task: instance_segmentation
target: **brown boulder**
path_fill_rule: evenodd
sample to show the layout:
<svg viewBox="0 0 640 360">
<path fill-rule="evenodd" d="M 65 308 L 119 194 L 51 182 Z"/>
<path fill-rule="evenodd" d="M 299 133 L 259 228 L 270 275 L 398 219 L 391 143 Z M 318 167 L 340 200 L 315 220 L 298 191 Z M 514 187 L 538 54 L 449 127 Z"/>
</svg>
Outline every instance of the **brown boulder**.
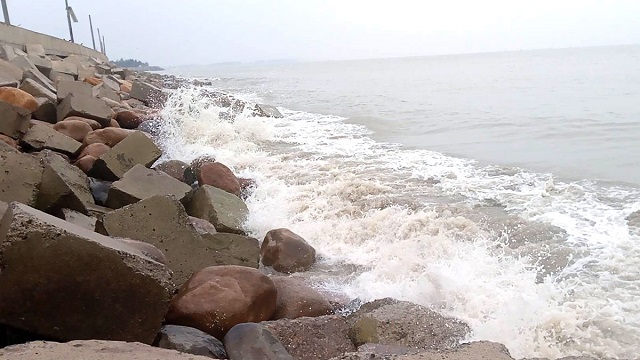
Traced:
<svg viewBox="0 0 640 360">
<path fill-rule="evenodd" d="M 83 81 L 93 86 L 96 86 L 102 83 L 102 80 L 96 77 L 92 77 L 88 76 L 90 77 L 85 77 Z"/>
<path fill-rule="evenodd" d="M 290 277 L 276 276 L 272 276 L 271 279 L 274 283 L 278 292 L 277 306 L 273 319 L 276 320 L 285 318 L 292 319 L 303 317 L 315 317 L 332 314 L 333 310 L 328 300 L 318 291 L 306 285 L 302 280 Z"/>
<path fill-rule="evenodd" d="M 141 124 L 144 119 L 137 113 L 130 110 L 123 110 L 116 113 L 116 119 L 120 127 L 128 129 L 135 129 Z"/>
<path fill-rule="evenodd" d="M 290 355 L 297 360 L 324 360 L 357 350 L 348 335 L 349 330 L 349 326 L 345 319 L 341 316 L 335 315 L 328 315 L 316 317 L 304 317 L 296 319 L 284 319 L 273 321 L 262 322 L 262 324 L 278 338 Z"/>
<path fill-rule="evenodd" d="M 216 234 L 217 232 L 214 225 L 212 225 L 209 221 L 195 217 L 189 215 L 189 219 L 191 223 L 199 235 L 210 234 Z"/>
<path fill-rule="evenodd" d="M 85 122 L 80 120 L 68 120 L 59 122 L 53 125 L 53 129 L 77 141 L 82 142 L 88 133 L 92 131 L 91 126 Z"/>
<path fill-rule="evenodd" d="M 209 185 L 226 191 L 239 197 L 240 195 L 240 186 L 238 179 L 228 167 L 223 164 L 216 162 L 212 163 L 210 162 L 206 162 L 199 167 L 197 174 L 197 179 L 200 186 L 205 185 Z"/>
<path fill-rule="evenodd" d="M 76 166 L 80 169 L 86 174 L 88 173 L 93 166 L 97 159 L 93 156 L 89 155 L 86 155 L 81 157 L 73 164 Z"/>
<path fill-rule="evenodd" d="M 189 165 L 184 162 L 177 160 L 170 160 L 161 163 L 154 166 L 154 169 L 161 171 L 174 178 L 182 182 L 189 184 L 185 179 L 185 172 L 189 166 Z"/>
<path fill-rule="evenodd" d="M 0 100 L 4 101 L 15 106 L 20 107 L 27 110 L 31 112 L 35 111 L 38 107 L 38 104 L 34 96 L 28 93 L 23 90 L 11 87 L 0 87 Z"/>
<path fill-rule="evenodd" d="M 95 130 L 87 134 L 83 141 L 83 146 L 87 146 L 91 144 L 97 143 L 101 143 L 106 145 L 112 148 L 116 145 L 121 141 L 131 134 L 131 132 L 127 130 L 118 128 L 108 127 L 103 129 Z"/>
<path fill-rule="evenodd" d="M 277 271 L 285 273 L 291 273 L 306 270 L 314 264 L 316 252 L 314 248 L 306 242 L 303 238 L 287 229 L 282 228 L 269 231 L 264 238 L 261 248 L 262 261 L 265 266 L 271 266 Z"/>
<path fill-rule="evenodd" d="M 90 155 L 97 159 L 107 152 L 111 149 L 108 145 L 101 143 L 92 143 L 87 146 L 83 149 L 82 150 L 77 158 L 81 158 L 87 155 Z"/>
<path fill-rule="evenodd" d="M 97 130 L 102 128 L 102 125 L 98 122 L 92 119 L 85 118 L 77 116 L 70 116 L 60 121 L 81 121 L 87 123 L 92 129 L 93 130 Z"/>
<path fill-rule="evenodd" d="M 110 122 L 109 127 L 117 128 L 121 128 L 121 127 L 118 122 L 114 119 L 111 119 Z"/>
<path fill-rule="evenodd" d="M 127 93 L 131 93 L 132 88 L 132 84 L 130 81 L 126 80 L 120 85 L 120 91 Z"/>
<path fill-rule="evenodd" d="M 223 338 L 226 333 L 234 326 L 241 323 L 266 321 L 272 317 L 276 307 L 277 291 L 274 284 L 269 277 L 254 269 L 238 266 L 211 266 L 203 269 L 195 273 L 182 287 L 172 301 L 166 320 L 169 324 L 188 326 L 202 330 L 219 339 Z"/>
<path fill-rule="evenodd" d="M 2 134 L 0 134 L 0 141 L 1 141 L 12 147 L 16 149 L 18 149 L 18 145 L 17 141 L 12 138 Z"/>
</svg>

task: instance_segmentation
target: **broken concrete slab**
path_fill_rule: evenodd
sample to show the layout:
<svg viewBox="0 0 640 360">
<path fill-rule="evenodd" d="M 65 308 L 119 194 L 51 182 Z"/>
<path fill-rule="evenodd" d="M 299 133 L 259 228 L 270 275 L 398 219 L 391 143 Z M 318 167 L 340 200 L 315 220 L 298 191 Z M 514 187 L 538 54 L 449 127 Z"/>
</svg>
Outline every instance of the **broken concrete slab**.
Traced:
<svg viewBox="0 0 640 360">
<path fill-rule="evenodd" d="M 89 188 L 89 182 L 87 176 L 78 168 L 69 163 L 63 158 L 57 154 L 46 150 L 39 155 L 44 165 L 44 170 L 36 207 L 41 210 L 50 213 L 55 213 L 65 208 L 88 214 L 87 206 L 94 204 L 94 200 L 91 192 Z"/>
<path fill-rule="evenodd" d="M 37 198 L 39 189 L 42 179 L 44 167 L 38 158 L 30 154 L 8 151 L 3 151 L 0 147 L 0 201 L 10 202 L 17 201 L 28 205 L 35 206 L 37 202 Z"/>
<path fill-rule="evenodd" d="M 110 67 L 106 65 L 97 65 L 95 66 L 96 70 L 96 73 L 102 75 L 111 74 L 111 67 Z"/>
<path fill-rule="evenodd" d="M 149 258 L 138 250 L 120 241 L 93 232 L 17 202 L 12 202 L 0 225 L 0 237 L 3 241 L 0 247 L 0 265 L 3 270 L 0 274 L 0 288 L 12 290 L 0 292 L 0 323 L 61 341 L 96 338 L 137 342 L 151 344 L 160 328 L 169 304 L 171 283 L 169 270 L 163 265 Z"/>
<path fill-rule="evenodd" d="M 68 74 L 55 71 L 52 70 L 50 73 L 48 78 L 52 81 L 53 84 L 57 84 L 60 81 L 73 81 L 78 80 L 73 76 Z"/>
<path fill-rule="evenodd" d="M 56 84 L 57 92 L 57 98 L 59 102 L 71 94 L 77 97 L 93 97 L 92 86 L 86 82 L 80 81 L 70 80 L 61 80 Z"/>
<path fill-rule="evenodd" d="M 86 229 L 94 232 L 96 222 L 98 221 L 96 217 L 86 215 L 74 210 L 63 208 L 59 214 L 60 218 L 66 221 Z"/>
<path fill-rule="evenodd" d="M 119 102 L 121 100 L 119 95 L 117 93 L 104 83 L 103 83 L 93 87 L 92 91 L 92 95 L 95 97 L 103 99 L 108 100 L 106 99 L 111 100 L 115 102 Z"/>
<path fill-rule="evenodd" d="M 283 116 L 276 107 L 270 105 L 262 104 L 256 104 L 255 108 L 254 109 L 254 114 L 258 116 L 265 117 L 283 118 Z"/>
<path fill-rule="evenodd" d="M 57 100 L 56 94 L 44 86 L 32 79 L 25 79 L 22 83 L 19 88 L 37 98 L 42 97 L 54 102 Z"/>
<path fill-rule="evenodd" d="M 7 61 L 0 59 L 0 75 L 12 80 L 20 81 L 22 80 L 24 71 L 22 69 Z"/>
<path fill-rule="evenodd" d="M 24 72 L 23 76 L 23 80 L 26 79 L 32 79 L 38 83 L 42 85 L 49 90 L 56 93 L 56 89 L 52 81 L 38 70 L 36 69 L 32 69 Z"/>
<path fill-rule="evenodd" d="M 29 120 L 31 112 L 21 107 L 16 106 L 0 100 L 0 133 L 15 138 L 21 138 L 27 131 L 29 127 Z"/>
<path fill-rule="evenodd" d="M 166 94 L 159 88 L 153 85 L 146 82 L 138 81 L 133 81 L 132 87 L 130 95 L 134 98 L 139 100 L 152 107 L 162 105 L 166 99 Z"/>
<path fill-rule="evenodd" d="M 209 221 L 220 232 L 244 234 L 244 230 L 243 225 L 248 215 L 248 209 L 245 203 L 238 197 L 223 190 L 207 185 L 203 185 L 196 191 L 186 207 L 189 215 Z"/>
<path fill-rule="evenodd" d="M 76 155 L 83 144 L 57 131 L 50 126 L 38 124 L 33 124 L 22 138 L 22 143 L 36 151 L 46 149 L 52 150 L 72 156 Z"/>
<path fill-rule="evenodd" d="M 36 110 L 32 114 L 32 118 L 53 124 L 57 122 L 57 109 L 54 101 L 56 100 L 52 101 L 46 98 L 36 98 L 38 106 Z"/>
<path fill-rule="evenodd" d="M 258 239 L 246 236 L 236 234 L 216 232 L 218 233 L 200 233 L 201 237 L 209 242 L 209 246 L 216 251 L 218 256 L 225 265 L 235 265 L 255 268 L 259 268 L 260 252 L 259 243 Z"/>
<path fill-rule="evenodd" d="M 97 160 L 90 172 L 90 176 L 106 180 L 114 181 L 123 177 L 125 173 L 132 169 L 135 165 L 142 165 L 145 167 L 149 167 L 162 155 L 162 151 L 158 147 L 149 137 L 142 132 L 135 131 L 119 142 L 111 149 Z"/>
<path fill-rule="evenodd" d="M 9 61 L 16 57 L 17 55 L 14 47 L 10 45 L 6 44 L 1 44 L 0 47 L 0 59 L 2 60 Z"/>
<path fill-rule="evenodd" d="M 121 180 L 114 182 L 109 190 L 105 206 L 116 209 L 156 195 L 163 195 L 172 196 L 181 201 L 185 201 L 186 198 L 192 190 L 190 186 L 179 181 L 160 171 L 149 169 L 142 165 L 138 164 L 124 174 Z M 96 161 L 94 167 L 98 166 Z"/>
<path fill-rule="evenodd" d="M 51 63 L 52 67 L 52 71 L 54 71 L 65 74 L 73 76 L 75 78 L 77 78 L 78 74 L 78 66 L 75 64 L 69 62 L 61 61 L 52 61 Z"/>
<path fill-rule="evenodd" d="M 52 68 L 51 60 L 47 58 L 37 57 L 39 56 L 27 55 L 28 58 L 43 75 L 48 76 L 49 76 L 50 72 L 51 72 Z"/>
<path fill-rule="evenodd" d="M 223 265 L 227 257 L 221 257 L 211 242 L 206 240 L 199 236 L 191 224 L 182 204 L 176 198 L 165 196 L 154 196 L 139 202 L 105 214 L 99 223 L 105 232 L 111 236 L 124 237 L 147 242 L 157 247 L 164 252 L 167 259 L 169 268 L 174 272 L 174 281 L 177 286 L 181 286 L 193 273 L 209 266 L 218 265 Z"/>
<path fill-rule="evenodd" d="M 102 100 L 90 97 L 79 96 L 78 97 L 71 94 L 63 99 L 58 106 L 57 116 L 59 121 L 70 116 L 78 116 L 95 120 L 99 122 L 104 127 L 109 126 L 112 114 L 112 110 Z"/>
<path fill-rule="evenodd" d="M 46 55 L 44 47 L 40 44 L 26 44 L 25 46 L 25 50 L 28 55 L 32 55 L 40 57 L 45 57 Z"/>
<path fill-rule="evenodd" d="M 121 82 L 112 75 L 103 75 L 101 78 L 104 84 L 110 88 L 114 91 L 119 91 L 120 89 Z"/>
<path fill-rule="evenodd" d="M 20 68 L 24 71 L 35 70 L 37 70 L 36 66 L 30 61 L 26 55 L 20 55 L 11 60 L 10 63 Z"/>
</svg>

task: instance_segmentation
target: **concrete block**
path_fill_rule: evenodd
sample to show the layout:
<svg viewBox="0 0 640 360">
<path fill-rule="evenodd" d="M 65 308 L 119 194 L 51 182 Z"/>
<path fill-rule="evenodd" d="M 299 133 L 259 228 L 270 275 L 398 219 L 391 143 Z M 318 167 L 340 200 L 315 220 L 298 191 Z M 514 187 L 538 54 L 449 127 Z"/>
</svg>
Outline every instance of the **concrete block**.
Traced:
<svg viewBox="0 0 640 360">
<path fill-rule="evenodd" d="M 7 44 L 3 44 L 1 45 L 0 46 L 0 59 L 7 61 L 10 61 L 17 56 L 15 49 L 13 46 Z"/>
<path fill-rule="evenodd" d="M 37 56 L 31 55 L 27 55 L 28 59 L 33 63 L 40 72 L 46 76 L 49 76 L 50 73 L 52 69 L 51 59 L 44 58 Z"/>
<path fill-rule="evenodd" d="M 120 97 L 117 93 L 104 83 L 101 83 L 101 84 L 94 86 L 92 90 L 92 93 L 94 97 L 104 99 L 108 99 L 117 102 L 121 101 Z"/>
<path fill-rule="evenodd" d="M 60 101 L 67 97 L 67 96 L 71 94 L 76 97 L 93 97 L 92 89 L 91 85 L 82 81 L 77 81 L 61 80 L 56 83 L 57 91 L 57 100 Z"/>
<path fill-rule="evenodd" d="M 36 66 L 30 61 L 26 55 L 22 56 L 17 56 L 9 62 L 25 71 L 32 70 L 37 70 Z"/>
<path fill-rule="evenodd" d="M 95 66 L 97 74 L 106 75 L 111 74 L 111 67 L 110 67 L 107 65 L 97 65 Z"/>
<path fill-rule="evenodd" d="M 38 108 L 32 113 L 32 118 L 49 123 L 54 124 L 57 122 L 57 115 L 56 100 L 52 101 L 46 98 L 35 98 L 38 104 Z"/>
<path fill-rule="evenodd" d="M 262 104 L 256 104 L 255 108 L 254 109 L 254 114 L 258 116 L 265 117 L 283 118 L 283 116 L 274 106 Z"/>
<path fill-rule="evenodd" d="M 56 71 L 52 70 L 49 75 L 49 78 L 53 84 L 57 84 L 60 81 L 73 81 L 78 80 L 74 76 Z"/>
<path fill-rule="evenodd" d="M 19 88 L 37 98 L 45 98 L 53 102 L 57 101 L 56 94 L 48 89 L 44 86 L 32 79 L 25 79 L 22 83 Z"/>
<path fill-rule="evenodd" d="M 45 57 L 46 55 L 44 47 L 40 44 L 26 44 L 25 46 L 25 50 L 28 55 L 31 55 L 39 57 Z"/>
<path fill-rule="evenodd" d="M 86 215 L 81 213 L 74 210 L 64 208 L 60 210 L 59 215 L 61 219 L 91 231 L 94 231 L 96 222 L 98 221 L 96 217 Z"/>
<path fill-rule="evenodd" d="M 90 172 L 90 176 L 106 180 L 114 181 L 121 178 L 136 165 L 151 166 L 163 153 L 152 140 L 142 132 L 136 131 L 119 142 L 110 150 L 99 158 L 95 163 Z"/>
<path fill-rule="evenodd" d="M 21 138 L 27 131 L 29 127 L 29 121 L 31 112 L 21 107 L 18 107 L 0 100 L 0 133 L 15 138 Z"/>
<path fill-rule="evenodd" d="M 248 215 L 248 209 L 245 203 L 238 197 L 223 190 L 207 185 L 203 185 L 196 191 L 186 207 L 188 214 L 195 217 L 209 221 L 220 232 L 244 234 L 244 230 L 243 225 Z"/>
<path fill-rule="evenodd" d="M 78 74 L 78 66 L 75 64 L 67 62 L 61 61 L 53 61 L 51 62 L 52 68 L 52 70 L 61 73 L 70 75 L 74 77 L 75 78 L 77 78 Z"/>
<path fill-rule="evenodd" d="M 0 149 L 0 181 L 0 201 L 8 202 L 17 201 L 32 206 L 36 205 L 39 189 L 42 179 L 44 168 L 39 159 L 34 156 L 29 154 L 9 151 L 4 151 Z"/>
<path fill-rule="evenodd" d="M 56 93 L 56 89 L 52 81 L 38 70 L 36 69 L 31 69 L 24 72 L 23 79 L 31 79 L 42 85 L 49 90 Z"/>
<path fill-rule="evenodd" d="M 134 98 L 143 102 L 149 106 L 157 106 L 163 104 L 166 99 L 166 94 L 159 88 L 151 84 L 145 82 L 139 81 L 134 81 L 132 85 L 132 89 L 130 95 Z"/>
<path fill-rule="evenodd" d="M 7 61 L 0 59 L 0 76 L 9 79 L 18 81 L 22 81 L 24 71 L 22 69 Z"/>
<path fill-rule="evenodd" d="M 88 207 L 94 204 L 94 200 L 91 192 L 89 188 L 89 182 L 87 176 L 77 167 L 69 163 L 60 155 L 48 150 L 44 150 L 39 156 L 45 166 L 39 191 L 37 206 L 36 207 L 41 210 L 52 214 L 60 211 L 65 208 L 77 211 L 84 214 L 88 214 Z"/>
<path fill-rule="evenodd" d="M 77 96 L 70 94 L 61 101 L 57 108 L 58 121 L 64 119 L 70 116 L 78 116 L 98 121 L 103 127 L 109 126 L 111 121 L 112 111 L 102 100 L 91 97 Z"/>
<path fill-rule="evenodd" d="M 22 138 L 22 142 L 32 149 L 37 150 L 49 149 L 71 156 L 77 155 L 82 145 L 83 144 L 57 131 L 50 126 L 38 124 L 33 124 Z"/>
</svg>

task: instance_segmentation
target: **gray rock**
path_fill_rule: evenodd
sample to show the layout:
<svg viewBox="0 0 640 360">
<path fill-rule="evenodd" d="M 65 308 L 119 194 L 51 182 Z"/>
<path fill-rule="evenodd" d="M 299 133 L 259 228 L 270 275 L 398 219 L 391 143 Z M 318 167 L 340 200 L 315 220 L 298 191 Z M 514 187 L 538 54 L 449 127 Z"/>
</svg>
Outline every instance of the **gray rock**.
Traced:
<svg viewBox="0 0 640 360">
<path fill-rule="evenodd" d="M 52 70 L 52 66 L 51 61 L 50 59 L 32 55 L 27 55 L 28 58 L 43 75 L 48 76 Z"/>
<path fill-rule="evenodd" d="M 39 189 L 42 179 L 44 168 L 39 159 L 34 156 L 29 154 L 0 150 L 0 169 L 12 169 L 12 171 L 0 171 L 0 201 L 8 202 L 17 201 L 32 206 L 36 205 Z"/>
<path fill-rule="evenodd" d="M 27 56 L 26 54 L 24 55 L 18 55 L 9 62 L 16 66 L 20 68 L 24 71 L 34 70 L 39 72 L 36 67 Z"/>
<path fill-rule="evenodd" d="M 55 102 L 50 100 L 46 98 L 35 98 L 38 104 L 38 108 L 32 113 L 32 118 L 53 124 L 57 123 L 57 110 Z"/>
<path fill-rule="evenodd" d="M 191 215 L 208 221 L 215 226 L 218 231 L 231 233 L 244 234 L 243 224 L 246 220 L 248 213 L 248 209 L 243 201 L 238 197 L 223 190 L 207 185 L 202 185 L 194 194 L 192 199 L 187 205 L 187 212 Z"/>
<path fill-rule="evenodd" d="M 119 95 L 113 90 L 109 87 L 103 83 L 93 87 L 93 96 L 98 98 L 111 100 L 115 102 L 119 102 L 121 100 Z"/>
<path fill-rule="evenodd" d="M 39 191 L 37 206 L 38 209 L 51 213 L 57 212 L 64 208 L 75 210 L 84 214 L 88 214 L 88 206 L 94 204 L 94 200 L 90 191 L 87 176 L 78 168 L 72 165 L 59 155 L 50 151 L 46 150 L 40 154 L 40 158 L 45 166 Z"/>
<path fill-rule="evenodd" d="M 112 181 L 120 179 L 127 172 L 137 165 L 150 166 L 162 155 L 162 152 L 148 136 L 139 131 L 135 131 L 122 140 L 97 160 L 90 171 L 88 175 L 99 178 Z"/>
<path fill-rule="evenodd" d="M 96 222 L 97 222 L 97 218 L 83 214 L 74 210 L 63 208 L 60 212 L 60 217 L 64 220 L 73 224 L 91 231 L 94 231 Z"/>
<path fill-rule="evenodd" d="M 0 133 L 15 138 L 21 138 L 26 133 L 29 128 L 30 111 L 20 107 L 15 106 L 4 101 L 0 100 Z"/>
<path fill-rule="evenodd" d="M 255 323 L 242 323 L 234 326 L 224 337 L 224 345 L 230 360 L 258 359 L 271 360 L 293 360 L 293 358 L 287 351 L 277 338 L 267 329 L 263 325 Z"/>
<path fill-rule="evenodd" d="M 76 77 L 68 74 L 52 70 L 49 74 L 49 76 L 48 77 L 53 84 L 56 84 L 61 81 L 76 81 L 77 79 Z"/>
<path fill-rule="evenodd" d="M 77 79 L 78 73 L 78 66 L 75 64 L 69 62 L 63 61 L 52 61 L 51 64 L 52 71 L 54 71 L 72 76 Z"/>
<path fill-rule="evenodd" d="M 165 196 L 154 196 L 139 202 L 105 214 L 97 227 L 101 227 L 100 231 L 111 236 L 122 237 L 146 242 L 155 246 L 166 254 L 168 267 L 174 272 L 174 282 L 180 287 L 193 273 L 206 267 L 216 265 L 223 265 L 227 257 L 221 257 L 208 241 L 199 236 L 191 223 L 182 205 L 177 199 Z"/>
<path fill-rule="evenodd" d="M 254 109 L 254 114 L 258 116 L 265 117 L 283 118 L 283 116 L 279 111 L 278 109 L 273 106 L 269 105 L 261 104 L 256 104 L 255 108 Z"/>
<path fill-rule="evenodd" d="M 29 69 L 24 72 L 23 76 L 23 80 L 31 79 L 43 86 L 50 91 L 55 93 L 56 89 L 52 81 L 38 70 L 36 69 Z"/>
<path fill-rule="evenodd" d="M 10 45 L 6 44 L 1 44 L 0 47 L 0 59 L 7 61 L 9 61 L 16 57 L 17 55 L 14 47 Z"/>
<path fill-rule="evenodd" d="M 78 153 L 82 145 L 83 144 L 55 130 L 50 126 L 39 124 L 33 124 L 23 137 L 22 142 L 36 151 L 46 149 L 52 150 L 72 156 Z"/>
<path fill-rule="evenodd" d="M 42 97 L 54 102 L 57 100 L 56 94 L 37 82 L 32 79 L 25 79 L 22 83 L 19 88 L 37 98 Z"/>
<path fill-rule="evenodd" d="M 87 83 L 82 81 L 68 80 L 61 80 L 56 83 L 57 91 L 57 100 L 61 101 L 71 94 L 76 97 L 80 97 L 89 98 L 93 96 L 92 90 L 92 86 Z"/>
<path fill-rule="evenodd" d="M 104 127 L 109 126 L 111 121 L 112 111 L 102 100 L 91 97 L 87 97 L 81 96 L 77 97 L 70 94 L 61 101 L 57 109 L 57 116 L 60 121 L 70 116 L 78 116 L 95 120 L 99 122 Z"/>
<path fill-rule="evenodd" d="M 172 325 L 164 325 L 161 329 L 156 342 L 158 347 L 167 349 L 171 349 L 190 354 L 204 356 L 215 359 L 228 359 L 227 354 L 221 341 L 202 331 L 194 328 L 184 326 Z"/>
<path fill-rule="evenodd" d="M 216 255 L 224 265 L 235 265 L 255 268 L 259 268 L 259 242 L 257 239 L 242 235 L 227 233 L 203 233 L 199 234 L 207 241 L 210 248 L 216 251 Z"/>
<path fill-rule="evenodd" d="M 146 82 L 138 81 L 134 81 L 132 85 L 132 89 L 130 95 L 134 98 L 139 100 L 145 103 L 146 105 L 154 107 L 162 104 L 165 100 L 166 96 L 161 89 L 153 85 Z"/>
<path fill-rule="evenodd" d="M 114 182 L 109 190 L 106 206 L 115 209 L 138 202 L 138 201 L 158 195 L 163 195 L 172 196 L 183 202 L 187 196 L 192 191 L 191 187 L 171 177 L 164 173 L 149 169 L 142 165 L 138 164 L 124 174 L 121 180 Z"/>
<path fill-rule="evenodd" d="M 103 75 L 107 74 L 111 74 L 111 67 L 110 67 L 106 65 L 97 65 L 96 67 L 95 65 L 96 71 L 97 73 Z"/>
<path fill-rule="evenodd" d="M 40 44 L 26 44 L 25 46 L 25 50 L 28 55 L 34 55 L 39 57 L 43 57 L 46 56 L 45 50 L 43 46 Z"/>
<path fill-rule="evenodd" d="M 20 82 L 22 80 L 24 71 L 22 69 L 7 61 L 0 59 L 0 75 L 7 79 Z"/>
<path fill-rule="evenodd" d="M 93 338 L 152 343 L 169 306 L 171 284 L 169 271 L 165 266 L 150 259 L 134 248 L 114 239 L 100 235 L 14 201 L 2 220 L 0 238 L 4 239 L 0 251 L 0 265 L 3 270 L 0 274 L 0 288 L 12 290 L 0 292 L 0 323 L 62 341 Z"/>
</svg>

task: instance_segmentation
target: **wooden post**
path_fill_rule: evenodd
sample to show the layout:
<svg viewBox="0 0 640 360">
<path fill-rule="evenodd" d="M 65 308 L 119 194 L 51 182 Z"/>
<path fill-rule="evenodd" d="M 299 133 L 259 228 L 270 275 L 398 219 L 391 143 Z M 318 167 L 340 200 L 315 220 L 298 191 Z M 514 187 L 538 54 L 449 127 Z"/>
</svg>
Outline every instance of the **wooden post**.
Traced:
<svg viewBox="0 0 640 360">
<path fill-rule="evenodd" d="M 4 20 L 5 24 L 10 25 L 11 25 L 9 17 L 8 9 L 7 5 L 6 0 L 1 0 L 3 13 L 4 15 Z"/>
</svg>

